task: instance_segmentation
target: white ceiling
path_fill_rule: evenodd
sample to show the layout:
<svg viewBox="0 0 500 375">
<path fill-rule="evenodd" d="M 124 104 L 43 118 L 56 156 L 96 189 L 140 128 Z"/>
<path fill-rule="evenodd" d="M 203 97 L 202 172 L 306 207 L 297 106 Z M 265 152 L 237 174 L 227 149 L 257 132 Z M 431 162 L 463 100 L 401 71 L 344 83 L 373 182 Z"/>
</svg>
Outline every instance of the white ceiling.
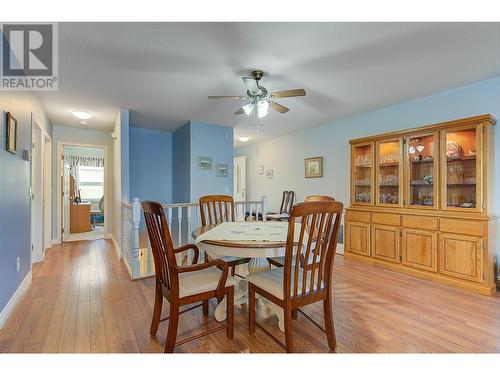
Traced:
<svg viewBox="0 0 500 375">
<path fill-rule="evenodd" d="M 87 126 L 99 129 L 112 129 L 118 108 L 130 108 L 132 126 L 172 131 L 189 120 L 196 120 L 235 127 L 235 135 L 247 135 L 260 139 L 275 136 L 303 128 L 312 127 L 377 108 L 442 91 L 476 81 L 500 75 L 500 23 L 201 23 L 61 23 L 59 27 L 59 92 L 40 92 L 40 97 L 52 123 L 60 125 L 81 126 L 69 111 L 83 108 L 95 114 Z M 208 100 L 207 95 L 241 95 L 246 92 L 241 78 L 255 68 L 260 68 L 266 73 L 260 84 L 272 91 L 305 87 L 307 97 L 276 100 L 292 109 L 286 114 L 271 112 L 264 120 L 264 130 L 257 135 L 250 119 L 244 115 L 237 116 L 233 114 L 239 106 L 238 102 Z"/>
</svg>

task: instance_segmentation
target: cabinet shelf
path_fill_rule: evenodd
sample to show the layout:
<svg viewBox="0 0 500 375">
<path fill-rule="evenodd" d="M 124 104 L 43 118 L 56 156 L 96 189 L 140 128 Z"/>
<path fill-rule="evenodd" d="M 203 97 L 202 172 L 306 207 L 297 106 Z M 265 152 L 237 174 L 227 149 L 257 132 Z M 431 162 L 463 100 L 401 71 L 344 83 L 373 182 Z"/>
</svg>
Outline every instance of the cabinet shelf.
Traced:
<svg viewBox="0 0 500 375">
<path fill-rule="evenodd" d="M 470 156 L 463 156 L 459 158 L 455 159 L 446 158 L 447 163 L 457 162 L 470 161 L 474 161 L 476 160 L 476 156 L 474 155 Z"/>
<path fill-rule="evenodd" d="M 434 161 L 434 159 L 427 159 L 423 160 L 411 160 L 409 161 L 413 164 L 430 163 L 433 163 Z"/>
<path fill-rule="evenodd" d="M 360 164 L 358 165 L 354 165 L 355 167 L 362 168 L 370 168 L 373 166 L 370 164 Z"/>
<path fill-rule="evenodd" d="M 399 166 L 399 162 L 395 162 L 393 163 L 381 163 L 380 162 L 379 167 L 395 167 Z"/>
</svg>

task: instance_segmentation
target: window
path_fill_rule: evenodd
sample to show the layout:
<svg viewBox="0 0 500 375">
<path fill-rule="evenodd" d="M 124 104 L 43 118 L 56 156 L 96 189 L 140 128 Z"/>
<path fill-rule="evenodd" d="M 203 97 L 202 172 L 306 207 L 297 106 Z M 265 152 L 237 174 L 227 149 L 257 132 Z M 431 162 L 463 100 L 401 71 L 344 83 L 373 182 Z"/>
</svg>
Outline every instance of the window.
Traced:
<svg viewBox="0 0 500 375">
<path fill-rule="evenodd" d="M 78 166 L 79 188 L 81 192 L 81 197 L 82 201 L 99 201 L 104 194 L 104 167 L 96 167 Z"/>
</svg>

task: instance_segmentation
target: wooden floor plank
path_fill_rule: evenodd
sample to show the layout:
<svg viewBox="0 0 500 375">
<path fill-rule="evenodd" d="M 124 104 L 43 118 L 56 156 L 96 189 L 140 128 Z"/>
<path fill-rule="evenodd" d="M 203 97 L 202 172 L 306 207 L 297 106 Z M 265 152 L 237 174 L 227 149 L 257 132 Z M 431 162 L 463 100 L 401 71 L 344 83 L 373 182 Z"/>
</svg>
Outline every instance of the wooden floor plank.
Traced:
<svg viewBox="0 0 500 375">
<path fill-rule="evenodd" d="M 157 353 L 163 351 L 168 323 L 161 323 L 156 338 L 150 338 L 149 333 L 154 293 L 154 278 L 131 282 L 123 265 L 116 256 L 111 240 L 99 240 L 68 243 L 48 249 L 44 263 L 34 265 L 32 285 L 0 332 L 0 352 L 130 352 Z M 339 352 L 372 352 L 377 353 L 400 352 L 446 353 L 451 352 L 500 352 L 500 298 L 483 296 L 392 271 L 339 256 L 335 259 L 334 280 L 334 321 Z M 249 335 L 246 305 L 235 308 L 235 331 L 233 340 L 227 340 L 225 332 L 221 331 L 177 347 L 175 352 L 268 353 L 282 353 L 283 349 L 258 329 L 254 335 Z M 324 334 L 300 314 L 298 319 L 293 321 L 295 348 L 297 352 L 329 352 Z M 220 324 L 214 320 L 215 301 L 210 302 L 210 317 L 204 318 L 199 308 L 181 315 L 178 339 L 203 332 Z M 277 328 L 277 318 L 264 305 L 258 304 L 257 320 L 282 341 L 283 333 Z M 324 325 L 322 307 L 319 303 L 303 308 L 319 325 Z M 164 302 L 162 316 L 168 316 L 168 303 Z"/>
</svg>

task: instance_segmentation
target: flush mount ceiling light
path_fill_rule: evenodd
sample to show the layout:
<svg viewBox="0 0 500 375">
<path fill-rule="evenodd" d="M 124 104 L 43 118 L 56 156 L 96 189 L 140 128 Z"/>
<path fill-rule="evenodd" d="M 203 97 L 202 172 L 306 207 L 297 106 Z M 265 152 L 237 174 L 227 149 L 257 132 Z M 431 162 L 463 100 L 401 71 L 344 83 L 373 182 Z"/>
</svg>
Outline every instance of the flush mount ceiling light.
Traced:
<svg viewBox="0 0 500 375">
<path fill-rule="evenodd" d="M 77 118 L 81 120 L 86 120 L 90 119 L 93 115 L 90 113 L 86 111 L 78 110 L 72 110 L 72 114 Z"/>
<path fill-rule="evenodd" d="M 246 136 L 242 136 L 238 138 L 240 140 L 238 141 L 245 142 L 246 142 L 250 140 L 250 137 Z"/>
</svg>

